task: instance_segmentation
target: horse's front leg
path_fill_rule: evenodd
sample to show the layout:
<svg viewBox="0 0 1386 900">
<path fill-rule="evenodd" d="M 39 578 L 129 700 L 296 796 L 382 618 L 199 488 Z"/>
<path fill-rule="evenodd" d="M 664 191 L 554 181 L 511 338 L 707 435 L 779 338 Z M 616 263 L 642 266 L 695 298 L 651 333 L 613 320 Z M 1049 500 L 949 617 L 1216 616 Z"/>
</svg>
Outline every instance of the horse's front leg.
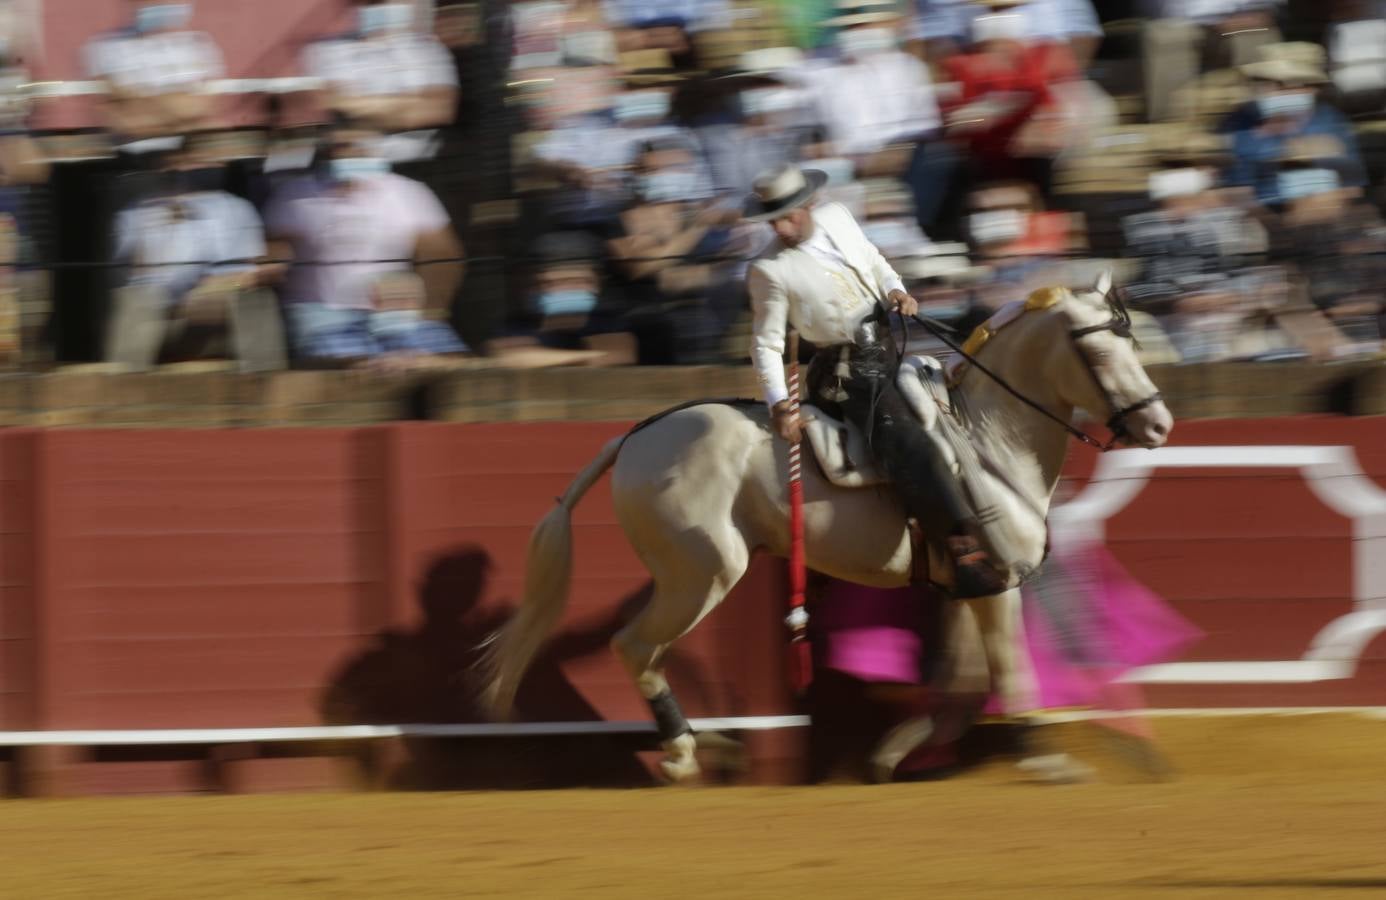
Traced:
<svg viewBox="0 0 1386 900">
<path fill-rule="evenodd" d="M 1019 589 L 1013 589 L 1000 594 L 967 600 L 980 634 L 994 692 L 1000 701 L 1003 714 L 1008 717 L 1017 717 L 1033 711 L 1037 704 L 1035 686 L 1025 640 Z"/>
<path fill-rule="evenodd" d="M 1062 784 L 1091 780 L 1094 774 L 1092 768 L 1061 751 L 1037 733 L 1037 726 L 1026 717 L 1038 709 L 1038 687 L 1026 644 L 1019 588 L 1002 594 L 968 600 L 979 628 L 995 694 L 999 698 L 1003 715 L 1017 725 L 1019 768 L 1028 775 L 1044 782 Z"/>
</svg>

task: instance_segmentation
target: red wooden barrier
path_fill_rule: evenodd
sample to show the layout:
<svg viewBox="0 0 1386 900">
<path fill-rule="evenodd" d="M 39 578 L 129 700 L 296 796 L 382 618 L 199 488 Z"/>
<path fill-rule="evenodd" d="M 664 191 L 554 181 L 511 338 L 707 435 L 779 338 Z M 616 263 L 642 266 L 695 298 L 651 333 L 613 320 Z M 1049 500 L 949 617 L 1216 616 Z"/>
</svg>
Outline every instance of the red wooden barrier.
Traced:
<svg viewBox="0 0 1386 900">
<path fill-rule="evenodd" d="M 8 729 L 184 728 L 315 724 L 321 721 L 317 702 L 333 671 L 383 629 L 406 633 L 430 626 L 429 617 L 475 616 L 488 627 L 459 638 L 483 638 L 505 601 L 520 596 L 528 531 L 570 480 L 621 425 L 472 426 L 400 425 L 354 429 L 223 431 L 11 431 L 0 434 L 0 495 L 3 499 L 3 726 Z M 720 639 L 750 631 L 758 614 L 772 622 L 778 613 L 778 584 L 763 570 L 682 650 L 704 670 L 703 689 L 687 698 L 694 716 L 775 712 L 781 692 L 730 683 L 763 667 L 718 650 Z M 577 561 L 568 623 L 611 618 L 621 598 L 636 592 L 648 581 L 615 522 L 607 492 L 598 488 L 577 511 Z M 562 665 L 583 680 L 583 693 L 605 718 L 643 718 L 646 711 L 602 641 Z"/>
<path fill-rule="evenodd" d="M 1375 552 L 1360 541 L 1355 548 L 1351 522 L 1314 496 L 1301 473 L 1290 469 L 1210 468 L 1158 470 L 1137 497 L 1106 525 L 1107 545 L 1135 575 L 1206 631 L 1206 637 L 1185 656 L 1190 661 L 1276 661 L 1301 659 L 1318 631 L 1353 609 L 1353 554 Z M 1386 484 L 1386 420 L 1379 418 L 1304 417 L 1272 420 L 1219 420 L 1184 422 L 1176 426 L 1174 446 L 1266 446 L 1311 445 L 1351 447 L 1364 474 L 1379 486 Z M 1162 706 L 1293 706 L 1386 704 L 1386 637 L 1378 637 L 1364 650 L 1355 678 L 1302 684 L 1158 685 L 1147 690 L 1151 703 Z M 1080 484 L 1092 472 L 1097 456 L 1086 447 L 1076 446 L 1067 471 Z"/>
<path fill-rule="evenodd" d="M 310 725 L 328 721 L 467 721 L 464 672 L 473 647 L 498 621 L 506 601 L 519 597 L 528 531 L 573 477 L 622 423 L 452 425 L 412 423 L 351 429 L 210 431 L 0 431 L 0 729 L 124 729 Z M 1158 474 L 1108 527 L 1109 543 L 1132 571 L 1209 633 L 1189 656 L 1201 660 L 1297 659 L 1317 630 L 1351 608 L 1350 524 L 1316 500 L 1295 472 L 1277 470 L 1182 470 Z M 647 712 L 606 645 L 622 602 L 636 603 L 647 580 L 616 524 L 605 484 L 591 491 L 576 515 L 576 579 L 562 638 L 538 672 L 525 709 L 530 717 L 644 719 Z M 690 716 L 772 714 L 793 711 L 783 680 L 782 565 L 765 560 L 722 609 L 681 644 L 670 661 L 671 675 Z M 1178 444 L 1348 444 L 1369 474 L 1386 479 L 1386 419 L 1181 423 Z M 1182 686 L 1152 690 L 1152 699 L 1164 705 L 1386 703 L 1386 640 L 1369 646 L 1357 679 L 1311 685 Z M 1078 447 L 1069 467 L 1081 479 L 1094 461 Z"/>
</svg>

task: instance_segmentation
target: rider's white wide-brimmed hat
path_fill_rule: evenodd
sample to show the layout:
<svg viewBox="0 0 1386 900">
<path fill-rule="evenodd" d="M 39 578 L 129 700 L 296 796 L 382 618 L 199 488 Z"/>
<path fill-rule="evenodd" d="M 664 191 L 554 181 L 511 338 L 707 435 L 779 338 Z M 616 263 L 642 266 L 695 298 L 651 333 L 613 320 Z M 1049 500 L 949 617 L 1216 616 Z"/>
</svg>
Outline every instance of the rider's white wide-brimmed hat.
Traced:
<svg viewBox="0 0 1386 900">
<path fill-rule="evenodd" d="M 744 206 L 743 213 L 745 220 L 755 222 L 773 220 L 811 201 L 818 190 L 828 182 L 828 176 L 825 172 L 814 169 L 803 169 L 794 165 L 786 165 L 760 174 L 753 183 L 753 192 L 748 198 Z"/>
</svg>

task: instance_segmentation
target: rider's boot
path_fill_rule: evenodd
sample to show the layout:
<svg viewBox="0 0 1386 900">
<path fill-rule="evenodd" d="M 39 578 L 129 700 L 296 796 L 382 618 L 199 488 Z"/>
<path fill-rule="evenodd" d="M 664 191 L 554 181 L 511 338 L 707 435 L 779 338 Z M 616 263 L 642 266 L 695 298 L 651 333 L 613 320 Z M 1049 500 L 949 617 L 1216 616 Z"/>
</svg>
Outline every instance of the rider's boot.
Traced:
<svg viewBox="0 0 1386 900">
<path fill-rule="evenodd" d="M 955 582 L 953 594 L 958 600 L 997 595 L 1005 591 L 1008 582 L 995 567 L 987 553 L 966 527 L 959 529 L 947 539 L 947 547 L 955 568 Z"/>
<path fill-rule="evenodd" d="M 889 420 L 886 424 L 909 434 L 903 450 L 879 445 L 878 456 L 886 456 L 886 467 L 907 508 L 925 533 L 936 537 L 945 536 L 945 546 L 955 571 L 954 597 L 960 599 L 995 595 L 1004 591 L 1007 583 L 1006 573 L 998 570 L 989 547 L 982 539 L 984 532 L 966 493 L 935 443 L 921 433 L 910 434 L 906 426 Z M 902 465 L 901 457 L 909 460 Z"/>
<path fill-rule="evenodd" d="M 993 568 L 977 517 L 942 448 L 922 428 L 911 407 L 895 386 L 893 350 L 878 346 L 861 349 L 844 384 L 848 398 L 843 407 L 844 413 L 867 436 L 873 455 L 898 492 L 909 515 L 917 520 L 924 533 L 936 541 L 942 536 L 956 572 L 954 596 L 964 599 L 994 595 L 1003 591 L 1008 577 Z"/>
</svg>

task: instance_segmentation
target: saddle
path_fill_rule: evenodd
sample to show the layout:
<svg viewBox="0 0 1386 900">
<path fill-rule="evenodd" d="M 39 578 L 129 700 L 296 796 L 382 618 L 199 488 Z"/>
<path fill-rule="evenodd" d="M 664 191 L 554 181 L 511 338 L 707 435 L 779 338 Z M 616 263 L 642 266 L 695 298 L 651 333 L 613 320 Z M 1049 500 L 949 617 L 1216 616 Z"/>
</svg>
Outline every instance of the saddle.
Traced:
<svg viewBox="0 0 1386 900">
<path fill-rule="evenodd" d="M 805 403 L 799 409 L 805 434 L 822 473 L 834 485 L 844 488 L 859 488 L 885 484 L 889 479 L 875 466 L 865 436 L 858 427 L 848 421 L 830 416 L 816 405 Z M 911 356 L 902 360 L 897 378 L 897 386 L 925 432 L 941 446 L 955 473 L 959 472 L 959 445 L 967 445 L 966 436 L 951 415 L 951 403 L 943 367 L 932 357 Z"/>
<path fill-rule="evenodd" d="M 1024 556 L 1013 548 L 997 525 L 1001 518 L 1001 498 L 998 492 L 1006 489 L 996 478 L 990 478 L 962 420 L 954 412 L 947 374 L 943 366 L 932 357 L 912 356 L 902 360 L 896 384 L 927 437 L 940 447 L 955 477 L 959 478 L 984 533 L 983 539 L 998 564 L 1013 569 L 1012 562 Z M 829 482 L 841 488 L 856 489 L 890 484 L 888 479 L 874 463 L 865 435 L 851 422 L 828 415 L 817 405 L 801 404 L 800 414 L 805 436 L 820 469 Z"/>
</svg>

